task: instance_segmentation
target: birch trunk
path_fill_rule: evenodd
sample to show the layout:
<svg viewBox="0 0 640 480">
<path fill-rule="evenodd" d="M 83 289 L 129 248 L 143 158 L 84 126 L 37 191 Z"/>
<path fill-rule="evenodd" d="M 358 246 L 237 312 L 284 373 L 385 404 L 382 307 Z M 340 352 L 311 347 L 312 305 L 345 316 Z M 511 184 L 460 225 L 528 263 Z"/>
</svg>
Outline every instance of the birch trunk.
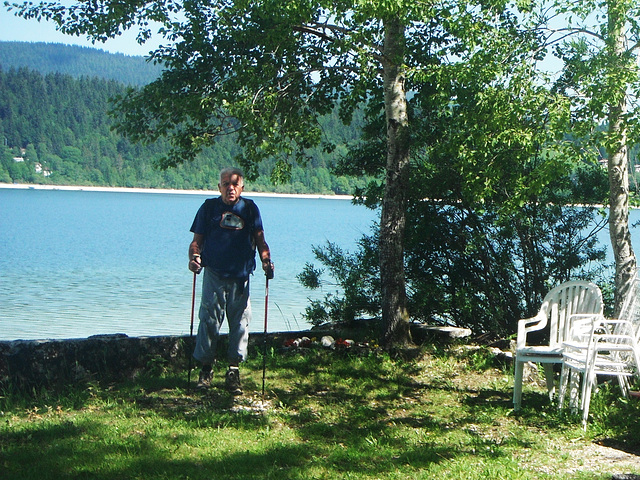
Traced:
<svg viewBox="0 0 640 480">
<path fill-rule="evenodd" d="M 614 93 L 609 109 L 608 117 L 609 125 L 609 140 L 607 146 L 609 183 L 610 187 L 610 201 L 609 228 L 616 269 L 615 276 L 616 293 L 615 298 L 615 314 L 619 314 L 625 297 L 631 286 L 632 281 L 636 273 L 636 260 L 632 245 L 629 224 L 629 184 L 626 116 L 627 112 L 626 95 L 626 83 L 620 85 L 618 91 Z M 626 20 L 626 11 L 621 2 L 610 0 L 608 4 L 608 15 L 609 31 L 608 46 L 612 58 L 619 59 L 614 65 L 615 70 L 632 68 L 629 58 L 625 55 L 626 45 L 626 38 L 624 32 L 624 24 Z M 616 76 L 621 72 L 613 71 L 609 76 Z"/>
<path fill-rule="evenodd" d="M 406 293 L 404 263 L 404 235 L 406 219 L 406 198 L 409 164 L 409 136 L 404 71 L 404 27 L 398 18 L 385 19 L 385 33 L 383 67 L 384 96 L 387 130 L 387 145 L 386 178 L 381 214 L 379 256 L 382 294 L 383 342 L 384 347 L 403 346 L 411 343 L 408 312 L 406 305 Z"/>
</svg>

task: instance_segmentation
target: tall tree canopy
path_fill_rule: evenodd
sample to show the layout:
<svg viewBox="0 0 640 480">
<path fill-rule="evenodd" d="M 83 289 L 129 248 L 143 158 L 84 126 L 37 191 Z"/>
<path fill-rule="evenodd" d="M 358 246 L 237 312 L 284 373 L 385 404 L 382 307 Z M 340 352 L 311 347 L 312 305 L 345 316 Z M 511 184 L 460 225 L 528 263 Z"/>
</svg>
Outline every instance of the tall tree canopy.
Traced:
<svg viewBox="0 0 640 480">
<path fill-rule="evenodd" d="M 609 229 L 615 262 L 616 312 L 619 310 L 636 274 L 637 262 L 632 246 L 628 215 L 629 207 L 629 156 L 632 149 L 640 140 L 638 99 L 640 94 L 640 71 L 638 66 L 640 42 L 640 4 L 629 0 L 588 0 L 577 2 L 561 0 L 549 0 L 531 4 L 535 29 L 544 34 L 546 44 L 563 63 L 562 73 L 555 83 L 555 89 L 571 103 L 571 118 L 564 131 L 570 141 L 565 152 L 566 156 L 594 162 L 605 156 L 608 163 L 609 187 Z"/>
<path fill-rule="evenodd" d="M 219 137 L 235 132 L 243 150 L 238 159 L 249 177 L 257 175 L 260 160 L 272 157 L 277 159 L 271 176 L 285 179 L 296 162 L 306 162 L 308 148 L 323 144 L 328 151 L 334 147 L 325 141 L 317 118 L 337 107 L 346 124 L 358 107 L 365 106 L 370 127 L 380 126 L 381 138 L 377 152 L 370 149 L 360 160 L 375 163 L 383 151 L 384 161 L 379 189 L 383 192 L 379 240 L 383 342 L 388 346 L 410 342 L 405 285 L 404 240 L 408 192 L 430 195 L 413 184 L 423 156 L 447 153 L 459 160 L 456 167 L 465 185 L 462 194 L 479 201 L 504 185 L 493 180 L 507 169 L 509 156 L 504 148 L 514 139 L 507 134 L 496 137 L 493 131 L 473 132 L 474 126 L 498 117 L 488 113 L 501 102 L 528 99 L 522 104 L 501 105 L 523 120 L 524 129 L 512 125 L 522 157 L 540 148 L 539 135 L 530 135 L 528 119 L 542 114 L 549 125 L 564 107 L 535 92 L 530 69 L 537 38 L 518 31 L 516 17 L 508 12 L 504 1 L 444 1 L 398 0 L 374 2 L 355 0 L 232 0 L 175 2 L 171 0 L 116 2 L 106 0 L 86 0 L 65 6 L 66 2 L 16 5 L 19 16 L 53 20 L 63 32 L 101 41 L 120 34 L 123 29 L 140 28 L 141 43 L 156 31 L 168 41 L 149 55 L 166 68 L 159 79 L 139 90 L 131 90 L 117 103 L 118 129 L 134 140 L 150 141 L 167 136 L 173 148 L 164 165 L 179 164 Z M 513 184 L 506 205 L 516 206 L 530 199 L 530 193 L 559 172 L 546 166 L 537 177 L 537 182 Z M 465 119 L 465 131 L 444 132 L 439 121 L 458 114 L 457 105 L 480 101 L 479 116 Z M 452 140 L 444 147 L 440 134 Z"/>
</svg>

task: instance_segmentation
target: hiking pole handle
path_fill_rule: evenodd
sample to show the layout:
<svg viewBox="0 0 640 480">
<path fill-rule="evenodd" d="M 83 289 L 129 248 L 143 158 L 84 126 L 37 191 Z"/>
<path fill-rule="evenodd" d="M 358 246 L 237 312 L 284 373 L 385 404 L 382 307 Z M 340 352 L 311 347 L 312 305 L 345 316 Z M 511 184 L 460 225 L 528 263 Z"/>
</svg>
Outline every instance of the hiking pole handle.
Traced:
<svg viewBox="0 0 640 480">
<path fill-rule="evenodd" d="M 270 261 L 269 260 L 269 265 L 267 269 L 266 268 L 265 273 L 267 280 L 275 278 L 274 277 L 274 266 L 272 262 Z"/>
</svg>

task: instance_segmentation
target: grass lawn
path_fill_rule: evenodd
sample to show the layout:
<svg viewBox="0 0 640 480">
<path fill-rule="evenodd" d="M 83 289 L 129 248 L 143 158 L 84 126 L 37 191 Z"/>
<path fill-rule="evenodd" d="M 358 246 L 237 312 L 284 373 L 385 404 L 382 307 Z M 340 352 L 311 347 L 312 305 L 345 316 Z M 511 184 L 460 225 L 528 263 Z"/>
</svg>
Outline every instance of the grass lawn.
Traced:
<svg viewBox="0 0 640 480">
<path fill-rule="evenodd" d="M 273 353 L 267 358 L 266 397 L 262 402 L 262 359 L 258 351 L 241 369 L 245 395 L 234 399 L 223 388 L 224 367 L 217 368 L 213 387 L 205 392 L 186 390 L 186 370 L 177 371 L 161 362 L 150 362 L 149 371 L 130 382 L 106 385 L 98 382 L 56 393 L 41 391 L 28 396 L 5 392 L 0 398 L 0 479 L 237 479 L 564 479 L 610 479 L 621 474 L 640 474 L 640 457 L 627 453 L 640 451 L 640 399 L 618 400 L 618 388 L 602 385 L 593 401 L 588 431 L 582 429 L 579 416 L 558 411 L 539 386 L 526 386 L 521 414 L 513 415 L 511 401 L 513 378 L 509 368 L 499 364 L 488 349 L 454 346 L 446 348 L 425 347 L 416 359 L 404 360 L 376 351 L 329 351 L 318 347 Z"/>
</svg>

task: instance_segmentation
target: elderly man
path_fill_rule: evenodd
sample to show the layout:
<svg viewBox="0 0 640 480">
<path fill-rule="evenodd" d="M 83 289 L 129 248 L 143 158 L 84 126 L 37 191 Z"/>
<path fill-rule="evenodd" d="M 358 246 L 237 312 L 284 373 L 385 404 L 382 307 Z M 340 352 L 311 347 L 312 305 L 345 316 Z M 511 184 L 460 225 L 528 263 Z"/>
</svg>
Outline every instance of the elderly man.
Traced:
<svg viewBox="0 0 640 480">
<path fill-rule="evenodd" d="M 198 211 L 191 227 L 194 236 L 189 248 L 189 269 L 198 274 L 204 267 L 204 275 L 199 313 L 199 324 L 193 356 L 202 365 L 197 388 L 208 388 L 212 379 L 212 365 L 215 361 L 217 341 L 220 328 L 226 317 L 229 327 L 229 344 L 227 354 L 229 368 L 226 373 L 225 384 L 229 392 L 235 395 L 242 395 L 239 373 L 239 363 L 246 359 L 251 315 L 251 308 L 249 296 L 249 278 L 256 266 L 255 253 L 257 248 L 263 269 L 267 275 L 272 275 L 273 269 L 269 248 L 265 240 L 261 216 L 258 208 L 252 200 L 241 197 L 244 186 L 243 173 L 237 168 L 225 168 L 220 172 L 219 197 L 206 200 Z"/>
</svg>

